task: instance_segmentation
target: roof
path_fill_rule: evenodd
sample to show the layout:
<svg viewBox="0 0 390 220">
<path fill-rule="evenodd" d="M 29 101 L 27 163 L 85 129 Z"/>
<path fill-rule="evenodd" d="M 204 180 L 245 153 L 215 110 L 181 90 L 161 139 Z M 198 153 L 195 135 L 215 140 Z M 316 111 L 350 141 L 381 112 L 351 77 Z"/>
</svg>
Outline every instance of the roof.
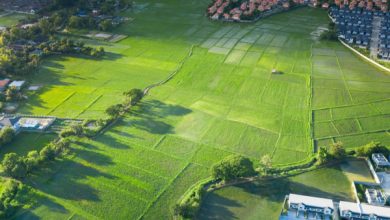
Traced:
<svg viewBox="0 0 390 220">
<path fill-rule="evenodd" d="M 290 194 L 289 197 L 289 202 L 298 204 L 302 203 L 308 206 L 319 207 L 328 207 L 333 209 L 333 202 L 331 199 L 327 199 L 316 197 L 307 196 L 295 194 Z"/>
<path fill-rule="evenodd" d="M 365 204 L 357 203 L 350 202 L 340 201 L 339 206 L 340 211 L 350 211 L 354 213 L 364 214 L 368 215 L 372 214 L 383 217 L 390 218 L 390 208 Z"/>
<path fill-rule="evenodd" d="M 7 84 L 11 81 L 8 79 L 2 79 L 4 80 L 0 80 L 0 87 L 5 87 L 7 85 L 9 85 Z"/>
<path fill-rule="evenodd" d="M 25 82 L 26 81 L 14 81 L 8 86 L 12 87 L 13 86 L 18 87 L 22 86 Z"/>
</svg>

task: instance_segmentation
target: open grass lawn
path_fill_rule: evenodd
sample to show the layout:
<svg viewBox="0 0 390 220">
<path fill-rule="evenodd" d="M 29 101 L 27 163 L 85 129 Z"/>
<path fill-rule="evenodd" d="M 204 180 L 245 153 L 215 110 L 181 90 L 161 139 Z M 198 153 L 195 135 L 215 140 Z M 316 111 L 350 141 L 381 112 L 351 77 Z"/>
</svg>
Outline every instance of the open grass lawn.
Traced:
<svg viewBox="0 0 390 220">
<path fill-rule="evenodd" d="M 25 14 L 14 13 L 10 13 L 2 11 L 0 11 L 0 26 L 7 27 L 11 27 L 9 26 L 15 25 L 21 20 L 27 17 L 26 16 Z"/>
<path fill-rule="evenodd" d="M 0 160 L 2 160 L 3 156 L 8 153 L 14 152 L 20 155 L 27 155 L 28 152 L 33 150 L 37 150 L 38 151 L 42 148 L 47 144 L 54 140 L 57 136 L 58 135 L 53 134 L 31 133 L 21 133 L 17 135 L 17 136 L 12 142 L 4 146 L 1 146 L 0 151 Z"/>
<path fill-rule="evenodd" d="M 320 144 L 342 139 L 348 147 L 359 146 L 376 138 L 389 139 L 387 117 L 390 112 L 388 106 L 390 77 L 367 65 L 337 43 L 319 42 L 312 33 L 328 24 L 328 17 L 323 10 L 304 8 L 273 16 L 253 24 L 244 24 L 211 22 L 203 15 L 209 0 L 196 1 L 174 0 L 168 1 L 137 1 L 135 12 L 126 12 L 136 19 L 114 31 L 129 35 L 127 39 L 114 44 L 96 41 L 87 41 L 93 45 L 104 45 L 109 54 L 102 60 L 88 59 L 84 57 L 54 57 L 45 61 L 40 69 L 32 79 L 32 83 L 44 86 L 20 109 L 20 113 L 76 118 L 102 118 L 108 106 L 121 102 L 123 92 L 133 88 L 143 88 L 168 76 L 188 54 L 193 44 L 193 51 L 176 76 L 166 84 L 152 90 L 139 106 L 106 133 L 93 140 L 84 139 L 73 145 L 73 155 L 53 165 L 42 173 L 38 173 L 26 183 L 34 188 L 39 202 L 32 208 L 19 213 L 18 219 L 40 218 L 45 219 L 103 219 L 170 219 L 173 205 L 190 186 L 209 175 L 211 165 L 231 154 L 242 154 L 256 162 L 265 154 L 271 154 L 274 164 L 288 164 L 306 160 L 313 152 L 313 139 Z M 272 198 L 271 194 L 264 193 L 265 197 L 251 196 L 256 187 L 251 187 L 243 198 L 259 199 L 266 210 L 279 212 L 280 202 L 286 192 L 291 189 L 305 189 L 319 195 L 333 195 L 350 199 L 348 178 L 336 167 L 313 172 L 273 183 L 265 183 L 274 190 L 283 189 Z M 277 75 L 270 74 L 274 67 L 284 73 Z M 330 181 L 327 186 L 319 187 L 325 179 Z M 369 106 L 364 111 L 359 106 Z M 313 125 L 314 137 L 310 134 Z"/>
<path fill-rule="evenodd" d="M 213 192 L 206 197 L 197 219 L 264 219 L 264 215 L 269 219 L 278 219 L 281 211 L 283 202 L 285 195 L 291 193 L 328 198 L 336 200 L 353 201 L 352 184 L 347 176 L 354 174 L 346 173 L 338 166 L 335 167 L 327 168 L 317 170 L 291 177 L 272 180 L 253 182 L 225 188 Z M 340 167 L 350 167 L 346 163 Z"/>
</svg>

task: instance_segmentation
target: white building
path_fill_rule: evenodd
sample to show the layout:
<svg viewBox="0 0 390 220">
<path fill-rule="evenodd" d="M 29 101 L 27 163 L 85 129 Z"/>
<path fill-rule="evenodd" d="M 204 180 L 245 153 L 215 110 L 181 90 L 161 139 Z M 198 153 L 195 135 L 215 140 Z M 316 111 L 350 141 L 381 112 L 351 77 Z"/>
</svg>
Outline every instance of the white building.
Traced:
<svg viewBox="0 0 390 220">
<path fill-rule="evenodd" d="M 334 209 L 334 205 L 332 200 L 331 199 L 327 199 L 315 197 L 300 195 L 294 194 L 290 194 L 288 197 L 288 204 L 289 210 L 297 211 L 296 212 L 297 216 L 301 214 L 303 215 L 311 213 L 312 214 L 319 217 L 323 216 L 326 217 L 330 217 L 333 215 Z"/>
<path fill-rule="evenodd" d="M 383 154 L 379 153 L 374 153 L 376 154 L 372 154 L 372 159 L 376 166 L 377 167 L 385 167 L 390 166 L 390 164 L 386 157 Z"/>
<path fill-rule="evenodd" d="M 380 206 L 384 206 L 386 203 L 386 198 L 384 194 L 381 190 L 377 189 L 366 189 L 365 195 L 369 204 L 374 205 Z"/>
<path fill-rule="evenodd" d="M 339 205 L 340 216 L 345 219 L 362 220 L 390 220 L 390 208 L 365 204 L 341 201 Z"/>
<path fill-rule="evenodd" d="M 23 86 L 25 83 L 25 81 L 14 81 L 10 83 L 9 86 L 10 87 L 14 87 L 18 90 L 20 90 Z"/>
</svg>

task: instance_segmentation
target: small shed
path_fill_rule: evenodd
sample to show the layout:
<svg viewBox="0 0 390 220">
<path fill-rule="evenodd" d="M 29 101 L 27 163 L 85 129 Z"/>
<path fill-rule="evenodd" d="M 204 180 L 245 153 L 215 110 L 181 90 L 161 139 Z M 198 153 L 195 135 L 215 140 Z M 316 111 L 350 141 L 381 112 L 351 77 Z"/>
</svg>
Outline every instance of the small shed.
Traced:
<svg viewBox="0 0 390 220">
<path fill-rule="evenodd" d="M 8 87 L 14 87 L 18 90 L 22 90 L 20 89 L 24 86 L 25 82 L 26 81 L 14 81 L 8 85 L 10 86 Z"/>
</svg>

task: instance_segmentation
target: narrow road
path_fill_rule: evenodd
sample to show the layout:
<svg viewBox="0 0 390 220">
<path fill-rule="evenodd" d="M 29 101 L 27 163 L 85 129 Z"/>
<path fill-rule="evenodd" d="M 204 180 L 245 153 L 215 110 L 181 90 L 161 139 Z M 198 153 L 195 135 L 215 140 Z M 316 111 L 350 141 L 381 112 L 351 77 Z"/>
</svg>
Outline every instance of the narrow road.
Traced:
<svg viewBox="0 0 390 220">
<path fill-rule="evenodd" d="M 372 24 L 373 26 L 372 34 L 371 38 L 370 47 L 370 57 L 375 58 L 377 58 L 378 54 L 379 35 L 380 33 L 380 26 L 383 18 L 378 16 L 374 16 Z"/>
</svg>

